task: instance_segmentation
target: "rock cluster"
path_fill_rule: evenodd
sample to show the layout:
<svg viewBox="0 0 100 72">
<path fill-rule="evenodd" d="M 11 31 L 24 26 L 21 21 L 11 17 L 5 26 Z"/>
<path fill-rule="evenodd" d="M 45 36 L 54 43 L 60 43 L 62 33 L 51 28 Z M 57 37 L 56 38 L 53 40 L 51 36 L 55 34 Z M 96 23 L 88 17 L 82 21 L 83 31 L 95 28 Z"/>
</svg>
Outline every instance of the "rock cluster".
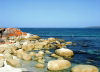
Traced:
<svg viewBox="0 0 100 72">
<path fill-rule="evenodd" d="M 56 58 L 56 60 L 52 60 L 48 62 L 47 67 L 50 70 L 60 70 L 67 69 L 71 67 L 71 65 L 70 61 L 64 59 L 69 58 L 71 58 L 74 54 L 75 53 L 71 50 L 67 48 L 66 49 L 66 45 L 70 45 L 73 43 L 71 42 L 66 42 L 63 40 L 62 40 L 55 38 L 49 38 L 45 39 L 41 38 L 37 35 L 26 33 L 21 31 L 21 30 L 14 28 L 7 28 L 5 29 L 1 29 L 1 40 L 5 41 L 4 42 L 3 44 L 1 41 L 0 48 L 0 54 L 2 54 L 2 56 L 0 56 L 0 67 L 3 67 L 4 63 L 3 63 L 6 59 L 7 64 L 8 64 L 14 67 L 20 67 L 21 65 L 21 60 L 30 61 L 34 60 L 35 62 L 36 60 L 37 64 L 32 66 L 39 68 L 44 68 L 45 66 L 45 55 L 49 55 L 48 54 L 52 57 Z M 77 69 L 77 72 L 81 72 L 83 71 L 79 66 L 79 71 L 76 66 L 75 68 L 72 68 L 72 72 L 76 72 Z M 54 49 L 55 51 L 54 53 L 50 52 L 51 49 Z M 94 70 L 96 69 L 94 68 L 93 68 Z"/>
</svg>

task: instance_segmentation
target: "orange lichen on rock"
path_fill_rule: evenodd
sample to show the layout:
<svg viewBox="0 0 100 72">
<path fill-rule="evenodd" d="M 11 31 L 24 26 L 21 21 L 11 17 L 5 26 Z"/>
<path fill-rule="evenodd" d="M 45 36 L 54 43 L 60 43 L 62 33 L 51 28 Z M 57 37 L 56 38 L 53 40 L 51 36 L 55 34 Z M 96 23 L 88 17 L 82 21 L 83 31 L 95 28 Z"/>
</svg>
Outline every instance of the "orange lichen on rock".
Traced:
<svg viewBox="0 0 100 72">
<path fill-rule="evenodd" d="M 23 32 L 20 30 L 16 28 L 8 28 L 5 30 L 9 33 L 8 36 L 16 36 L 27 35 L 27 33 Z"/>
<path fill-rule="evenodd" d="M 7 36 L 14 36 L 14 34 L 10 34 Z"/>
</svg>

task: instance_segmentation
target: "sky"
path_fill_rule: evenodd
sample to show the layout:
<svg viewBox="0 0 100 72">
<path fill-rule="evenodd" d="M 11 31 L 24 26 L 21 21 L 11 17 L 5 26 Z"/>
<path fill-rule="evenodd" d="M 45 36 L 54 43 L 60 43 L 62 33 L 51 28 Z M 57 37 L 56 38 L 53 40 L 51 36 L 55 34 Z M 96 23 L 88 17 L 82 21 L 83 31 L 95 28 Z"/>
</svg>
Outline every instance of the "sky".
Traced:
<svg viewBox="0 0 100 72">
<path fill-rule="evenodd" d="M 78 28 L 83 27 L 96 26 L 100 26 L 100 0 L 0 0 L 0 27 L 23 27 L 40 28 L 75 28 L 73 27 Z"/>
</svg>

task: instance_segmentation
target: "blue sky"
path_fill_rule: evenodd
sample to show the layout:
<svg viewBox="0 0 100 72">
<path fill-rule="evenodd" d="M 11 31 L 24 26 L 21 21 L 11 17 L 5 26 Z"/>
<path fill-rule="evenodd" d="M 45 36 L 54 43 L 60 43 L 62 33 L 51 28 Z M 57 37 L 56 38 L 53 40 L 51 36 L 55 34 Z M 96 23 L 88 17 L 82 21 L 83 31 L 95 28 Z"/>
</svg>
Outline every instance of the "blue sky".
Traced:
<svg viewBox="0 0 100 72">
<path fill-rule="evenodd" d="M 41 28 L 48 27 L 59 27 L 57 28 L 62 27 L 63 28 L 74 27 L 81 27 L 96 26 L 100 26 L 100 0 L 0 0 L 0 26 L 3 27 L 36 27 L 34 28 L 39 27 L 37 28 L 43 27 Z"/>
</svg>

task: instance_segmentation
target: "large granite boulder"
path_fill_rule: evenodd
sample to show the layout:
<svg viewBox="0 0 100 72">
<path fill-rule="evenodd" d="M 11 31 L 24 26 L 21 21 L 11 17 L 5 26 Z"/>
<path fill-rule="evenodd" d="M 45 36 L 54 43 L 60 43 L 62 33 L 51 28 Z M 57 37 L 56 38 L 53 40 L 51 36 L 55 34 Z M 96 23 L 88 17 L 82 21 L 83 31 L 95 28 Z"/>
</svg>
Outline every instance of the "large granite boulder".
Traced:
<svg viewBox="0 0 100 72">
<path fill-rule="evenodd" d="M 71 65 L 71 63 L 67 60 L 51 60 L 53 61 L 49 61 L 48 64 L 48 69 L 51 70 L 59 70 L 68 69 Z"/>
<path fill-rule="evenodd" d="M 90 65 L 78 65 L 72 68 L 72 72 L 99 72 L 98 68 L 96 66 Z"/>
<path fill-rule="evenodd" d="M 59 49 L 58 48 L 55 52 L 57 55 L 66 57 L 70 57 L 74 55 L 73 51 L 69 49 L 63 48 Z"/>
<path fill-rule="evenodd" d="M 21 65 L 20 61 L 16 59 L 7 59 L 7 61 L 6 59 L 7 63 L 14 67 L 20 67 Z"/>
</svg>

